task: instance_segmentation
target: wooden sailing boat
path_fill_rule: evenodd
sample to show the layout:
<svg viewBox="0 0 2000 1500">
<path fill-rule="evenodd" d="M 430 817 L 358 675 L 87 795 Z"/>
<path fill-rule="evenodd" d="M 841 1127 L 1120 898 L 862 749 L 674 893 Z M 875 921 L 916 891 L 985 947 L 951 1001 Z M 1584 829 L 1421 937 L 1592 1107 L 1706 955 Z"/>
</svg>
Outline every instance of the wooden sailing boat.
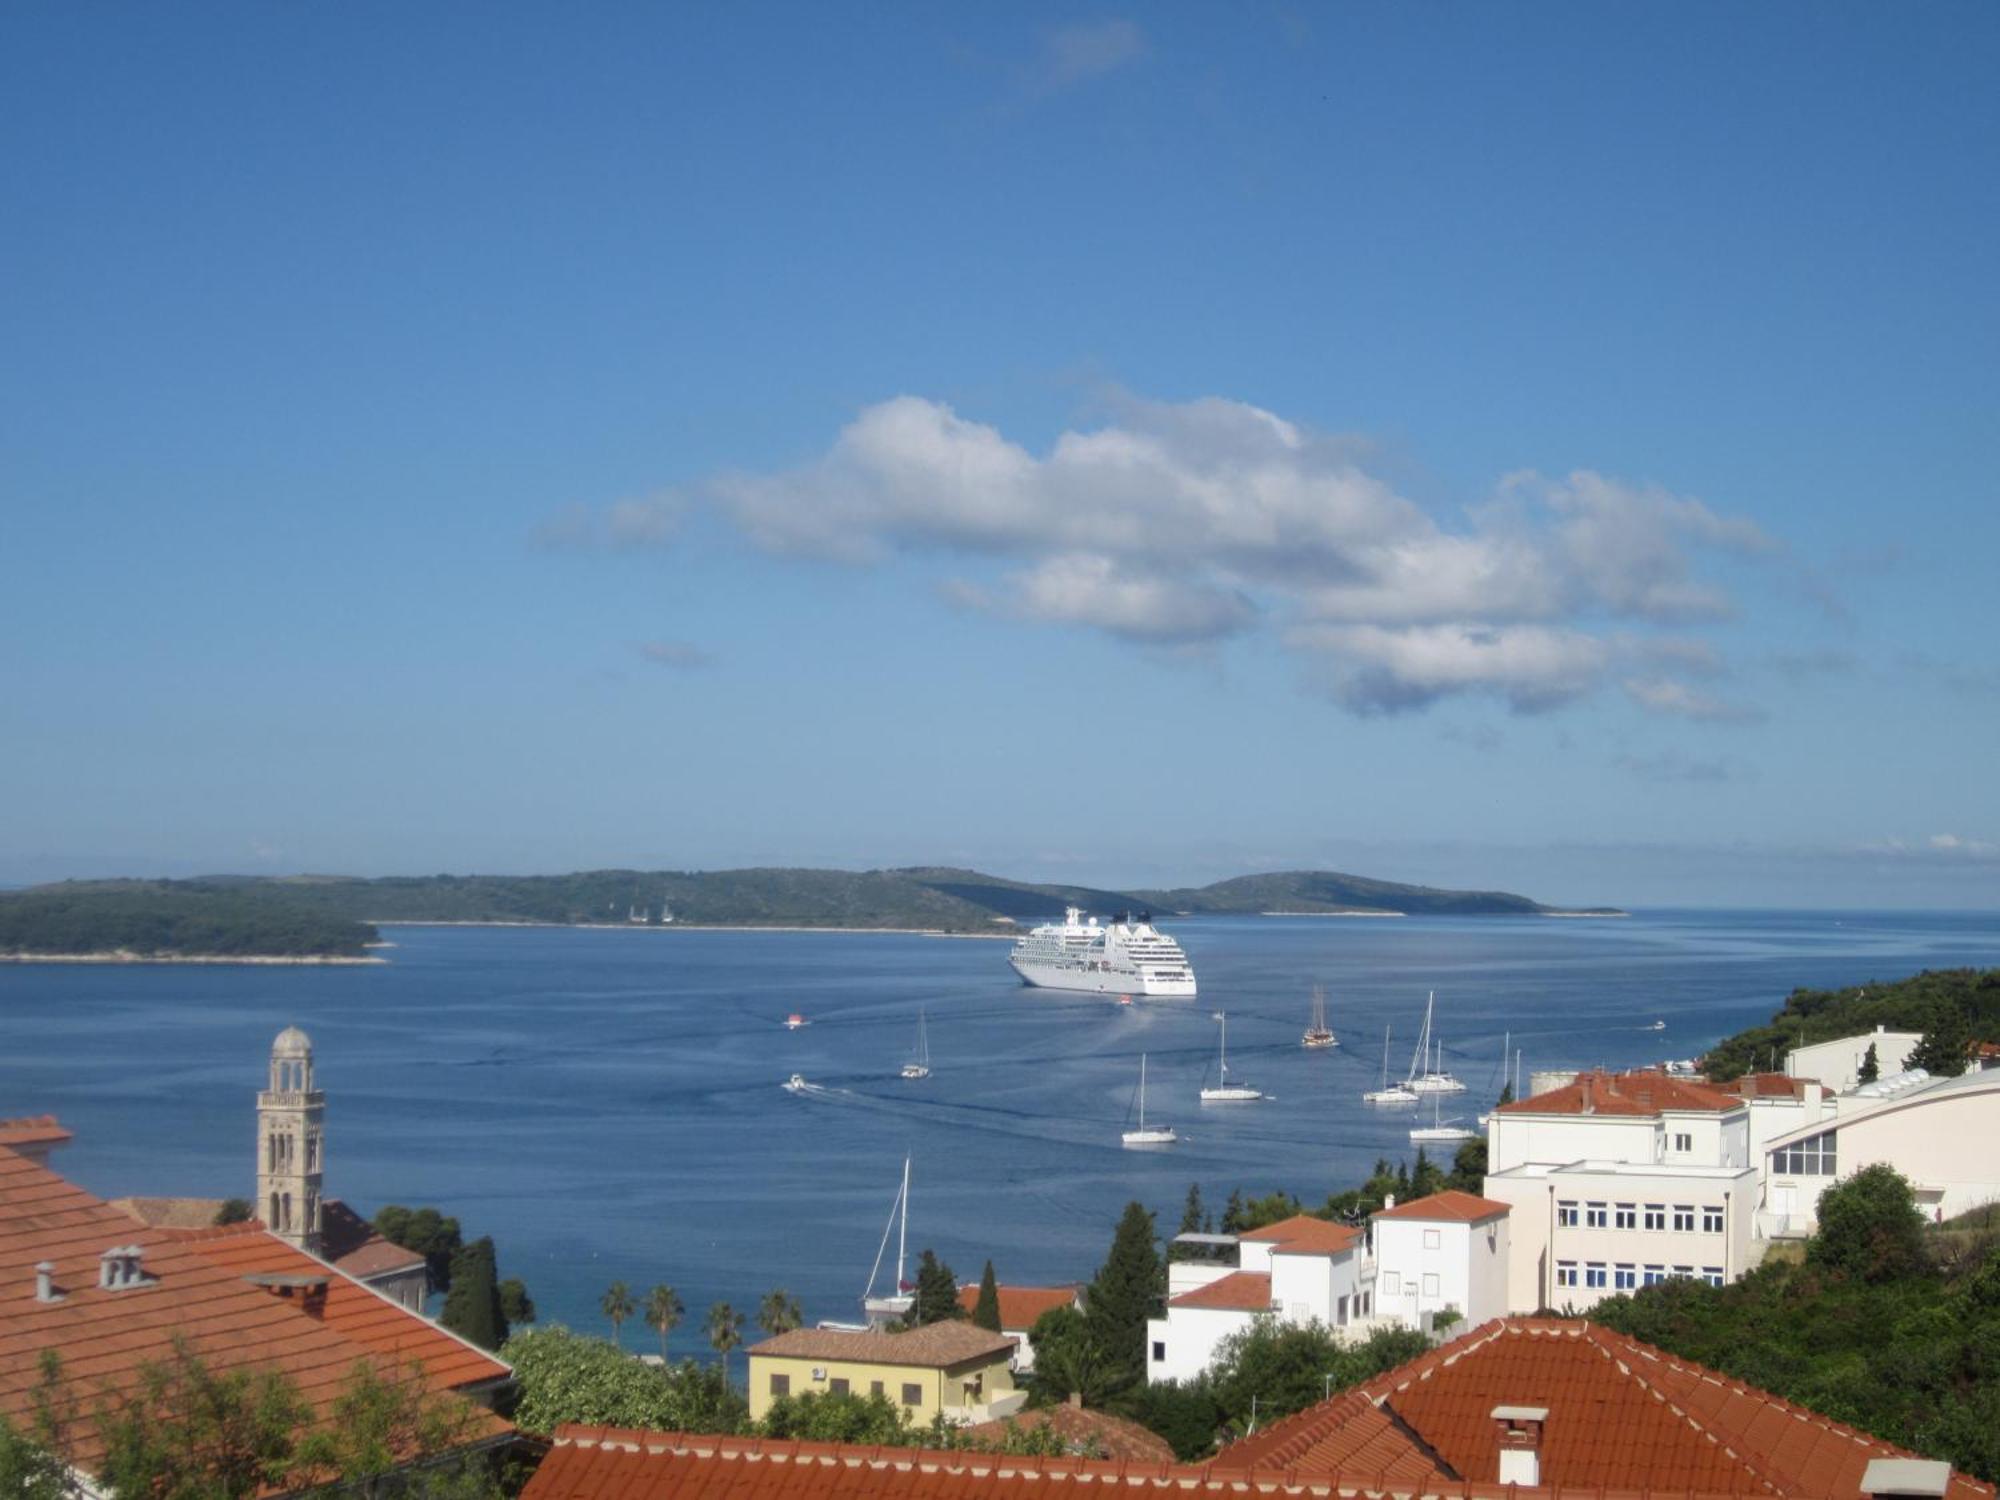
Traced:
<svg viewBox="0 0 2000 1500">
<path fill-rule="evenodd" d="M 1327 1026 L 1324 986 L 1314 985 L 1311 1020 L 1301 1039 L 1301 1045 L 1308 1049 L 1328 1049 L 1339 1045 L 1334 1032 Z"/>
</svg>

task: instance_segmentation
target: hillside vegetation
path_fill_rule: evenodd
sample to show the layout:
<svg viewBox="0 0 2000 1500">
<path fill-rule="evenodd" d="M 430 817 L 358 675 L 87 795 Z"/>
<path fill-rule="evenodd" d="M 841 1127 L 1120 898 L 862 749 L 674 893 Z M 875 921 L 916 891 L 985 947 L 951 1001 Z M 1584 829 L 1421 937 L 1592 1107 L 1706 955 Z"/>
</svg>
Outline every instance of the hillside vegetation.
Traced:
<svg viewBox="0 0 2000 1500">
<path fill-rule="evenodd" d="M 296 902 L 169 882 L 122 882 L 98 886 L 58 886 L 0 895 L 0 954 L 84 955 L 126 953 L 142 956 L 294 957 L 362 957 L 377 934 L 371 926 Z"/>
<path fill-rule="evenodd" d="M 1892 982 L 1874 981 L 1840 990 L 1794 989 L 1771 1021 L 1725 1039 L 1706 1053 L 1705 1070 L 1716 1080 L 1728 1080 L 1758 1068 L 1782 1067 L 1784 1054 L 1793 1047 L 1873 1031 L 1877 1026 L 1906 1031 L 1931 1031 L 1945 1012 L 1958 1007 L 1975 1039 L 2000 1039 L 2000 970 L 1957 969 L 1925 972 Z"/>
<path fill-rule="evenodd" d="M 1504 892 L 1450 890 L 1390 882 L 1333 872 L 1295 871 L 1242 876 L 1201 887 L 1137 893 L 1140 900 L 1158 909 L 1192 913 L 1329 913 L 1349 911 L 1394 912 L 1413 915 L 1536 915 L 1552 910 L 1526 897 Z M 1591 908 L 1592 913 L 1611 914 L 1612 908 Z"/>
</svg>

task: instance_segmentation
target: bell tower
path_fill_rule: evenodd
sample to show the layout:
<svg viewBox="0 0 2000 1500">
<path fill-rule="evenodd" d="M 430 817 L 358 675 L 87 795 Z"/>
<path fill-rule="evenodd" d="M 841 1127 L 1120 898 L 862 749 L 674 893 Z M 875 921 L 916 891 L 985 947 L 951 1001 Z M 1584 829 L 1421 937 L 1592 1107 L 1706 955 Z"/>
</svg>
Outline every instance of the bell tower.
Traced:
<svg viewBox="0 0 2000 1500">
<path fill-rule="evenodd" d="M 324 1165 L 324 1095 L 314 1085 L 312 1042 L 306 1033 L 292 1025 L 277 1035 L 271 1051 L 269 1087 L 258 1095 L 258 1166 L 255 1211 L 272 1233 L 307 1252 L 318 1253 L 321 1243 L 321 1203 Z"/>
</svg>

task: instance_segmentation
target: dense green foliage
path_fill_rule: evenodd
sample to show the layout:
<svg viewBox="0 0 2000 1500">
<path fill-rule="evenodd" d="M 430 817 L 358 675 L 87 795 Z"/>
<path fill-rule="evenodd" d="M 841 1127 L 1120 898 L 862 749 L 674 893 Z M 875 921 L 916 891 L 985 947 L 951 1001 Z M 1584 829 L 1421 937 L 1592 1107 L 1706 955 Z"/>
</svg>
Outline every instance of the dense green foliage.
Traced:
<svg viewBox="0 0 2000 1500">
<path fill-rule="evenodd" d="M 969 870 L 921 867 L 867 872 L 781 868 L 699 872 L 603 870 L 552 876 L 294 877 L 209 877 L 195 880 L 71 882 L 0 897 L 0 951 L 91 952 L 120 948 L 175 953 L 361 955 L 376 922 L 509 922 L 659 926 L 666 910 L 679 925 L 905 928 L 988 933 L 1047 920 L 1071 903 L 1097 913 L 1143 909 L 1190 912 L 1329 911 L 1360 907 L 1426 914 L 1533 914 L 1545 909 L 1527 898 L 1503 893 L 1445 891 L 1322 872 L 1248 876 L 1197 889 L 1140 893 L 1011 881 Z"/>
<path fill-rule="evenodd" d="M 996 1276 L 992 1262 L 989 1258 L 985 1263 L 975 1304 L 971 1314 L 971 1320 L 974 1325 L 996 1333 L 1002 1331 L 1001 1315 Z"/>
<path fill-rule="evenodd" d="M 1071 1305 L 1063 1305 L 1044 1312 L 1029 1331 L 1029 1341 L 1034 1354 L 1033 1397 L 1037 1404 L 1051 1404 L 1076 1397 L 1089 1406 L 1098 1406 L 1126 1384 L 1124 1366 L 1114 1364 L 1083 1313 Z"/>
<path fill-rule="evenodd" d="M 494 1247 L 490 1237 L 483 1237 L 464 1245 L 454 1258 L 451 1267 L 451 1284 L 439 1321 L 449 1329 L 481 1347 L 497 1351 L 507 1340 L 509 1330 L 501 1303 Z"/>
<path fill-rule="evenodd" d="M 957 1283 L 955 1275 L 949 1265 L 941 1262 L 931 1249 L 926 1248 L 922 1253 L 916 1278 L 914 1300 L 906 1322 L 913 1327 L 962 1317 L 963 1313 L 957 1302 Z"/>
<path fill-rule="evenodd" d="M 1934 1076 L 1953 1077 L 1963 1074 L 1968 1066 L 1968 1049 L 1975 1039 L 1971 1017 L 1963 1003 L 1942 1001 L 1935 1007 L 1919 1041 L 1906 1060 L 1907 1068 L 1924 1070 Z"/>
<path fill-rule="evenodd" d="M 623 1353 L 607 1341 L 580 1336 L 557 1324 L 514 1335 L 501 1353 L 514 1368 L 519 1398 L 512 1417 L 523 1430 L 545 1435 L 564 1422 L 703 1432 L 732 1432 L 741 1429 L 748 1408 L 719 1368 L 685 1361 L 675 1367 L 652 1366 Z"/>
<path fill-rule="evenodd" d="M 2000 1241 L 1991 1230 L 1923 1231 L 1907 1183 L 1876 1167 L 1828 1190 L 1819 1202 L 1820 1229 L 1803 1262 L 1769 1261 L 1739 1282 L 1716 1289 L 1691 1278 L 1676 1279 L 1598 1304 L 1592 1316 L 1612 1327 L 1921 1453 L 1937 1457 L 1986 1480 L 2000 1479 Z"/>
<path fill-rule="evenodd" d="M 672 1331 L 683 1319 L 685 1312 L 684 1302 L 675 1288 L 667 1284 L 656 1284 L 647 1294 L 643 1313 L 646 1324 L 658 1335 L 662 1363 L 667 1359 L 668 1341 Z"/>
<path fill-rule="evenodd" d="M 756 1320 L 758 1326 L 768 1335 L 775 1336 L 802 1327 L 803 1318 L 799 1302 L 787 1290 L 780 1288 L 767 1293 L 761 1300 Z"/>
<path fill-rule="evenodd" d="M 1927 971 L 1892 983 L 1876 982 L 1835 991 L 1795 989 L 1769 1023 L 1746 1030 L 1717 1044 L 1705 1055 L 1706 1072 L 1717 1080 L 1729 1080 L 1751 1071 L 1781 1067 L 1785 1052 L 1796 1046 L 1870 1032 L 1879 1025 L 1895 1030 L 1932 1031 L 1941 1022 L 1956 1026 L 1958 1015 L 1964 1017 L 1964 1039 L 2000 1040 L 2000 969 Z"/>
<path fill-rule="evenodd" d="M 537 1318 L 537 1310 L 524 1282 L 519 1278 L 507 1278 L 501 1281 L 498 1289 L 501 1313 L 504 1323 L 510 1327 L 534 1323 Z"/>
<path fill-rule="evenodd" d="M 212 1222 L 217 1226 L 225 1226 L 246 1222 L 253 1217 L 252 1207 L 248 1199 L 233 1197 L 222 1201 L 217 1210 Z"/>
<path fill-rule="evenodd" d="M 372 926 L 289 899 L 245 896 L 237 891 L 185 882 L 127 881 L 85 885 L 71 883 L 0 894 L 0 954 L 76 955 L 126 953 L 142 956 L 291 957 L 362 957 L 377 934 Z"/>
<path fill-rule="evenodd" d="M 1105 1389 L 1112 1394 L 1144 1382 L 1147 1319 L 1160 1313 L 1166 1287 L 1166 1266 L 1156 1250 L 1154 1218 L 1135 1200 L 1123 1210 L 1108 1256 L 1085 1294 L 1085 1325 L 1105 1365 Z"/>
<path fill-rule="evenodd" d="M 451 1264 L 463 1245 L 462 1232 L 457 1218 L 442 1215 L 435 1207 L 411 1208 L 391 1203 L 379 1211 L 372 1220 L 372 1228 L 393 1244 L 425 1256 L 430 1288 L 434 1291 L 448 1291 L 451 1284 Z"/>
</svg>

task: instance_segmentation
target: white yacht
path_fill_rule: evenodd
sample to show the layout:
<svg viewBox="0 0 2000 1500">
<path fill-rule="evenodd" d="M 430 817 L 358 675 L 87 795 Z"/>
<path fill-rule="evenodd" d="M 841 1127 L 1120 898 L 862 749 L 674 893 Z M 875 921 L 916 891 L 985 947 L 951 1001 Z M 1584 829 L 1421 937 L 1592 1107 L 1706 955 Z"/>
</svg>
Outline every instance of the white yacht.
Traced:
<svg viewBox="0 0 2000 1500">
<path fill-rule="evenodd" d="M 1220 1065 L 1217 1085 L 1200 1089 L 1199 1097 L 1202 1102 L 1249 1102 L 1261 1100 L 1267 1096 L 1261 1091 L 1245 1084 L 1230 1082 L 1226 1054 L 1226 1014 L 1218 1011 L 1212 1017 L 1220 1024 Z"/>
<path fill-rule="evenodd" d="M 911 1161 L 906 1155 L 900 1188 L 892 1208 L 862 1302 L 867 1327 L 879 1331 L 905 1318 L 913 1307 L 915 1286 L 905 1278 L 907 1223 Z M 892 1290 L 887 1296 L 875 1295 L 876 1278 L 880 1273 L 891 1231 L 897 1234 L 898 1253 Z"/>
<path fill-rule="evenodd" d="M 1431 1096 L 1433 1104 L 1433 1124 L 1428 1127 L 1419 1126 L 1411 1129 L 1408 1133 L 1411 1143 L 1460 1143 L 1478 1138 L 1478 1132 L 1459 1124 L 1456 1119 L 1446 1121 L 1440 1117 L 1441 1094 L 1433 1092 Z"/>
<path fill-rule="evenodd" d="M 1388 1064 L 1391 1030 L 1390 1026 L 1385 1026 L 1385 1033 L 1381 1085 L 1377 1090 L 1365 1092 L 1363 1096 L 1364 1103 L 1376 1105 L 1392 1105 L 1413 1104 L 1417 1102 L 1417 1095 L 1400 1083 L 1391 1086 L 1388 1080 Z"/>
<path fill-rule="evenodd" d="M 787 1091 L 797 1094 L 804 1094 L 810 1086 L 805 1078 L 800 1074 L 794 1072 L 782 1086 Z"/>
<path fill-rule="evenodd" d="M 1410 1073 L 1404 1084 L 1405 1088 L 1417 1095 L 1460 1093 L 1466 1091 L 1466 1085 L 1443 1068 L 1441 1040 L 1436 1043 L 1436 1062 L 1432 1061 L 1432 1024 L 1435 995 L 1431 992 Z"/>
<path fill-rule="evenodd" d="M 1174 1145 L 1178 1139 L 1174 1127 L 1167 1125 L 1147 1126 L 1145 1116 L 1146 1074 L 1146 1055 L 1142 1052 L 1142 1065 L 1138 1096 L 1138 1128 L 1122 1132 L 1121 1140 L 1124 1147 L 1143 1147 Z"/>
<path fill-rule="evenodd" d="M 905 1080 L 923 1080 L 931 1075 L 924 1010 L 920 1007 L 916 1054 L 911 1060 L 904 1063 L 899 1075 Z"/>
<path fill-rule="evenodd" d="M 1064 922 L 1039 925 L 1016 941 L 1009 960 L 1027 985 L 1064 990 L 1160 997 L 1192 997 L 1197 993 L 1194 972 L 1178 942 L 1156 930 L 1148 913 L 1118 913 L 1102 925 L 1095 916 L 1086 918 L 1080 908 L 1068 907 Z"/>
</svg>

